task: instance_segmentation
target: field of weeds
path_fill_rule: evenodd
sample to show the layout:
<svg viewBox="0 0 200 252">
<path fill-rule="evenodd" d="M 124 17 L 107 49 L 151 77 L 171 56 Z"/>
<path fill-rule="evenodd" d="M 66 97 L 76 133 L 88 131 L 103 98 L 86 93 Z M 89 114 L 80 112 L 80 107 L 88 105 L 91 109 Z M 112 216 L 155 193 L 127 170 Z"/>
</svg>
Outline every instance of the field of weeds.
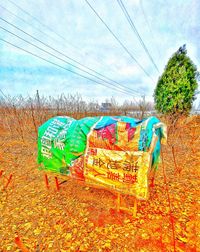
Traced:
<svg viewBox="0 0 200 252">
<path fill-rule="evenodd" d="M 49 190 L 46 186 L 43 172 L 38 170 L 36 161 L 37 155 L 37 126 L 41 123 L 33 110 L 20 112 L 23 117 L 28 112 L 27 121 L 21 119 L 12 108 L 12 113 L 7 112 L 7 117 L 1 113 L 4 123 L 0 130 L 0 243 L 0 251 L 51 251 L 55 252 L 74 251 L 156 251 L 197 251 L 200 246 L 200 209 L 199 205 L 200 189 L 200 116 L 192 116 L 179 120 L 173 128 L 167 123 L 170 132 L 167 145 L 162 148 L 162 161 L 156 174 L 155 186 L 151 188 L 149 201 L 140 201 L 136 218 L 124 212 L 116 213 L 115 206 L 116 196 L 107 191 L 87 187 L 69 179 L 60 186 L 60 191 L 56 190 L 54 174 L 48 174 L 49 182 Z M 66 177 L 59 177 L 59 182 L 65 181 Z M 131 204 L 131 198 L 126 197 L 127 204 Z M 46 112 L 43 117 L 49 117 Z M 41 118 L 42 122 L 47 118 Z"/>
</svg>

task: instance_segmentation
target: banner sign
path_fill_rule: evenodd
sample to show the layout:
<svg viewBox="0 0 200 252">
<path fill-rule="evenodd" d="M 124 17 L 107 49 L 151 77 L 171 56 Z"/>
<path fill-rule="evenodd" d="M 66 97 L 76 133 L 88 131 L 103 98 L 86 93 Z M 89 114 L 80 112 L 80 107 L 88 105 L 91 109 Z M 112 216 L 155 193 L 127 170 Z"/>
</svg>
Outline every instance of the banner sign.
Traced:
<svg viewBox="0 0 200 252">
<path fill-rule="evenodd" d="M 151 117 L 140 120 L 132 118 L 120 116 L 116 116 L 88 117 L 77 120 L 66 116 L 59 116 L 50 119 L 39 127 L 38 136 L 38 161 L 41 169 L 47 170 L 69 176 L 78 180 L 85 181 L 86 184 L 101 187 L 125 194 L 133 195 L 140 199 L 148 199 L 148 180 L 150 175 L 157 169 L 160 155 L 161 141 L 166 140 L 166 127 L 155 117 Z"/>
<path fill-rule="evenodd" d="M 86 183 L 90 184 L 99 185 L 124 194 L 134 195 L 138 198 L 146 199 L 148 196 L 148 172 L 150 167 L 151 161 L 151 156 L 148 152 L 136 151 L 135 152 L 129 151 L 118 151 L 110 150 L 95 148 L 88 148 L 87 152 L 85 156 L 84 167 L 84 175 Z"/>
</svg>

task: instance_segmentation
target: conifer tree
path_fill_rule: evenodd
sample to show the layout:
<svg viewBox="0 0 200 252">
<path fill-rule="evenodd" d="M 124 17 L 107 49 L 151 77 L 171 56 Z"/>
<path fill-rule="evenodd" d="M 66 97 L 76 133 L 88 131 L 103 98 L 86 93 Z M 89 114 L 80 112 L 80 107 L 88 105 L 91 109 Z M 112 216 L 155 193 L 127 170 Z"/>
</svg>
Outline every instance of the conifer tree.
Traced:
<svg viewBox="0 0 200 252">
<path fill-rule="evenodd" d="M 155 106 L 158 112 L 165 114 L 173 115 L 182 114 L 188 114 L 192 107 L 193 102 L 195 99 L 196 92 L 198 85 L 199 72 L 198 72 L 196 67 L 189 57 L 187 56 L 186 45 L 182 45 L 177 52 L 172 55 L 168 62 L 162 75 L 159 79 L 156 87 L 154 92 L 154 96 Z"/>
</svg>

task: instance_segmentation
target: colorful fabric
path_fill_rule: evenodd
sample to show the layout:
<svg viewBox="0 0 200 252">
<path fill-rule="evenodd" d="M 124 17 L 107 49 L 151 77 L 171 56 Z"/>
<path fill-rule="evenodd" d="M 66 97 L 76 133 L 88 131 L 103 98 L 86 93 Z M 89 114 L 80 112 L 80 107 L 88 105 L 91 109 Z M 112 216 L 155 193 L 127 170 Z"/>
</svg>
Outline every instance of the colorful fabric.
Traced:
<svg viewBox="0 0 200 252">
<path fill-rule="evenodd" d="M 103 117 L 89 117 L 78 120 L 68 117 L 56 117 L 49 120 L 39 128 L 38 145 L 38 162 L 43 169 L 67 175 L 77 179 L 83 180 L 88 184 L 100 186 L 144 199 L 148 198 L 148 176 L 152 169 L 157 169 L 160 154 L 161 140 L 166 138 L 166 127 L 155 117 L 150 117 L 143 120 L 138 120 L 133 118 L 118 116 L 113 117 L 105 116 Z"/>
</svg>

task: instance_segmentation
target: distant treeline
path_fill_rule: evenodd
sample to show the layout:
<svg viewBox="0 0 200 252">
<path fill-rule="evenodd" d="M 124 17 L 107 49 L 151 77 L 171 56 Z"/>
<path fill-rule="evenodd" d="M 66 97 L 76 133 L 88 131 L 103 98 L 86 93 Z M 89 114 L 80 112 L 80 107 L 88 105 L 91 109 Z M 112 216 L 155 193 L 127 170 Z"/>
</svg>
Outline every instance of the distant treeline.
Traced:
<svg viewBox="0 0 200 252">
<path fill-rule="evenodd" d="M 37 130 L 40 125 L 50 118 L 55 116 L 62 115 L 69 116 L 77 119 L 88 116 L 111 115 L 124 115 L 141 118 L 145 116 L 153 113 L 153 103 L 145 102 L 144 98 L 138 101 L 129 101 L 125 100 L 121 106 L 114 97 L 111 98 L 100 104 L 98 101 L 92 101 L 88 102 L 84 101 L 80 94 L 70 95 L 72 94 L 66 95 L 62 94 L 56 98 L 51 96 L 40 96 L 38 90 L 33 97 L 25 97 L 21 95 L 17 96 L 9 96 L 2 93 L 0 97 L 0 116 L 3 120 L 3 127 L 7 128 L 11 133 L 16 134 L 22 138 L 24 138 L 24 134 L 33 133 L 34 130 L 37 135 Z"/>
</svg>

